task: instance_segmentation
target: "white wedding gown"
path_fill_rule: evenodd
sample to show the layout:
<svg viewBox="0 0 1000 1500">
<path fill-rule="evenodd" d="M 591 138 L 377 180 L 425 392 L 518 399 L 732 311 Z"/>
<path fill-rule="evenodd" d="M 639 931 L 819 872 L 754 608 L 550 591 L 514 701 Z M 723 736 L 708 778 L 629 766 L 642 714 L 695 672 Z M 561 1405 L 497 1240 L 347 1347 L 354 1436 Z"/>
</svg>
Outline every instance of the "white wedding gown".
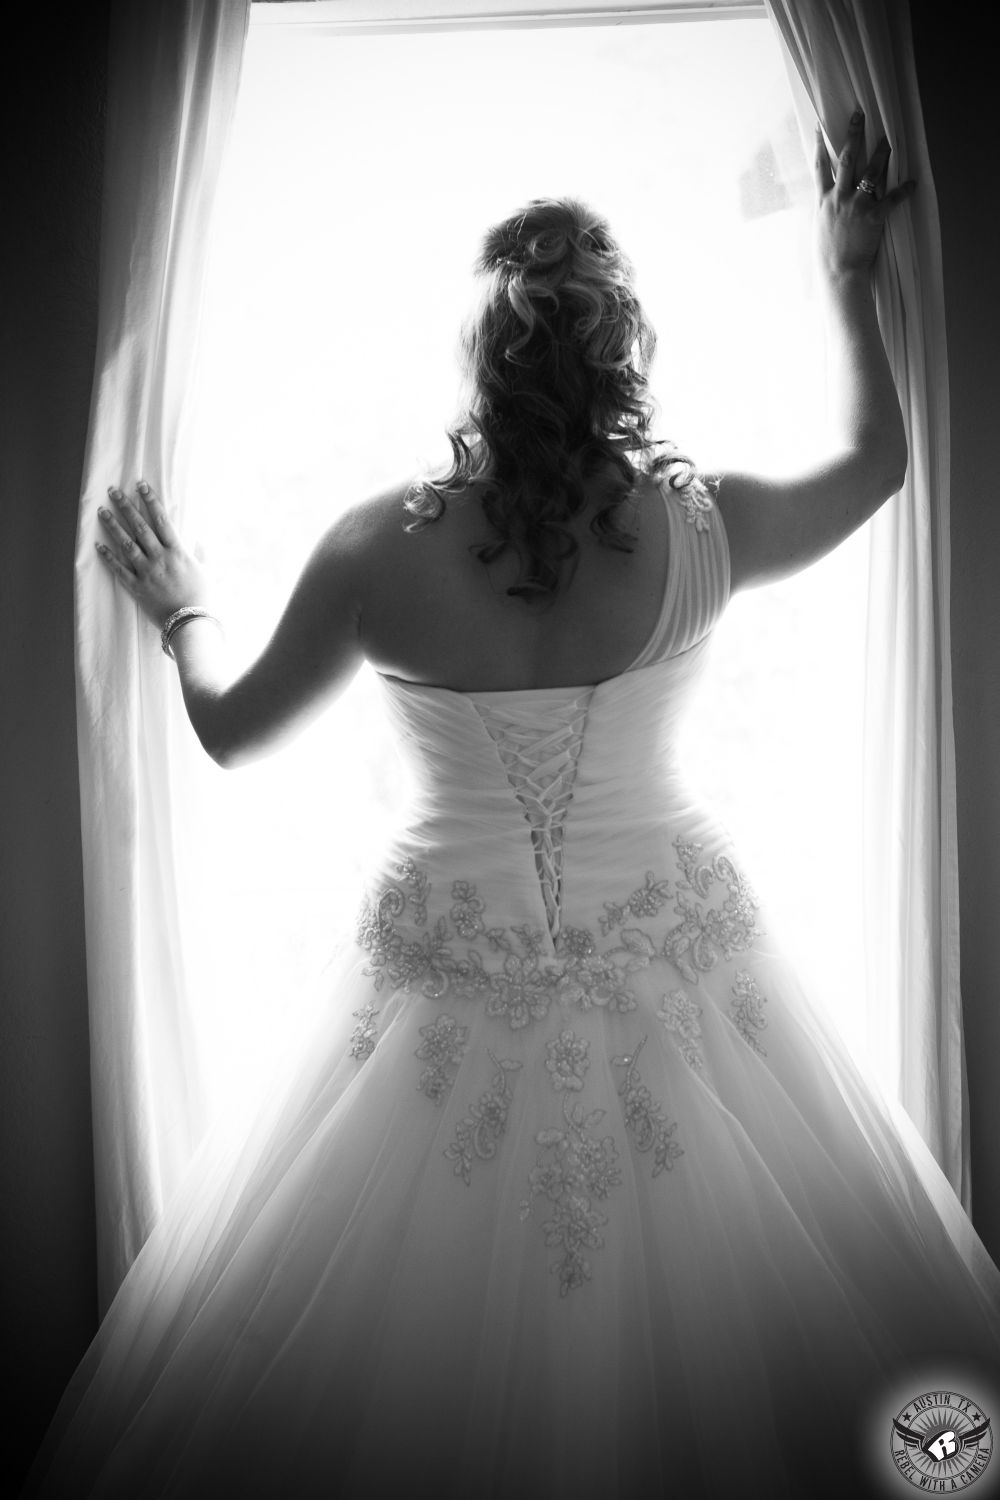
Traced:
<svg viewBox="0 0 1000 1500">
<path fill-rule="evenodd" d="M 725 831 L 686 786 L 675 757 L 676 729 L 729 591 L 725 530 L 714 506 L 665 489 L 671 547 L 668 587 L 655 636 L 630 670 L 595 687 L 464 693 L 382 678 L 389 712 L 418 782 L 413 809 L 372 880 L 355 932 L 330 972 L 328 1008 L 294 1082 L 227 1162 L 204 1153 L 132 1269 L 56 1415 L 28 1489 L 50 1497 L 437 1497 L 441 1500 L 673 1500 L 910 1494 L 888 1458 L 890 1415 L 930 1386 L 1000 1370 L 1000 1276 L 928 1154 L 904 1143 L 887 1108 L 767 937 L 767 919 Z"/>
</svg>

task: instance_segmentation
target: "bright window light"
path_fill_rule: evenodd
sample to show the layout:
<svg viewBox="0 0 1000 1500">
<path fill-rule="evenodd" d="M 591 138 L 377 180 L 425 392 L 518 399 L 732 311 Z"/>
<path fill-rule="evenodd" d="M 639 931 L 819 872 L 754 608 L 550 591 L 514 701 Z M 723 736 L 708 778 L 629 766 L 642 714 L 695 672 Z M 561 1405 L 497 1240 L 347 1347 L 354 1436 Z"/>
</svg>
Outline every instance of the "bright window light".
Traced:
<svg viewBox="0 0 1000 1500">
<path fill-rule="evenodd" d="M 264 645 L 314 540 L 343 508 L 448 456 L 444 427 L 457 409 L 457 329 L 472 296 L 471 264 L 483 229 L 533 196 L 576 194 L 602 210 L 638 270 L 639 292 L 661 339 L 652 385 L 663 410 L 658 435 L 672 437 L 705 468 L 794 471 L 828 450 L 824 347 L 812 261 L 812 188 L 778 44 L 766 19 L 353 35 L 251 25 L 241 94 L 212 247 L 195 424 L 189 523 L 220 579 L 230 636 L 245 661 Z M 737 597 L 718 629 L 709 681 L 690 725 L 686 750 L 694 776 L 730 827 L 771 912 L 770 933 L 790 949 L 848 1036 L 861 1033 L 860 759 L 867 541 L 864 534 L 789 584 Z M 324 997 L 318 973 L 353 916 L 364 862 L 378 851 L 403 789 L 368 670 L 326 717 L 282 755 L 232 774 L 203 762 L 197 826 L 180 830 L 195 998 L 215 1102 L 253 1098 L 271 1061 Z"/>
</svg>

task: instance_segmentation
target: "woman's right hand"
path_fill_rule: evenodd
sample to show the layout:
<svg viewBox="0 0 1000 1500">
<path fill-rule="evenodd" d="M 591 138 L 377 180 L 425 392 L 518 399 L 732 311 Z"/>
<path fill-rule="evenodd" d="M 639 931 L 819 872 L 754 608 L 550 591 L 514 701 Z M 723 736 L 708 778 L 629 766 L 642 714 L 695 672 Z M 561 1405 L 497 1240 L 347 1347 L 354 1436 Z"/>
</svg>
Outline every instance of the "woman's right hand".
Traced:
<svg viewBox="0 0 1000 1500">
<path fill-rule="evenodd" d="M 909 198 L 917 186 L 912 179 L 887 192 L 885 182 L 891 148 L 884 135 L 864 165 L 864 114 L 858 109 L 850 120 L 848 138 L 839 155 L 835 173 L 828 153 L 821 126 L 817 125 L 816 177 L 819 194 L 818 227 L 818 247 L 821 264 L 831 276 L 838 277 L 851 273 L 869 271 L 874 264 L 886 219 L 896 206 Z"/>
<path fill-rule="evenodd" d="M 186 606 L 210 605 L 211 583 L 206 570 L 196 555 L 187 550 L 176 532 L 161 500 L 143 479 L 136 485 L 140 499 L 134 502 L 119 487 L 111 486 L 107 492 L 116 509 L 115 513 L 103 506 L 97 510 L 108 541 L 94 543 L 105 564 L 158 630 L 175 611 Z"/>
</svg>

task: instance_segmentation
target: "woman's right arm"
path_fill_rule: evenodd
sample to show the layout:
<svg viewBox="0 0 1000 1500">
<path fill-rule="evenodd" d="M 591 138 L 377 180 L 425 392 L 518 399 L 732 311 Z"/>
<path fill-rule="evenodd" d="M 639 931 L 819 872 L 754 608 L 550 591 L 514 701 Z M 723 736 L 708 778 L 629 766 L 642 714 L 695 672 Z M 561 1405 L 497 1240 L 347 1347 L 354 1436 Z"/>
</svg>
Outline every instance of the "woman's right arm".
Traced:
<svg viewBox="0 0 1000 1500">
<path fill-rule="evenodd" d="M 360 637 L 361 594 L 376 503 L 352 507 L 329 528 L 308 559 L 267 647 L 240 676 L 233 678 L 211 618 L 194 617 L 182 626 L 170 642 L 189 719 L 205 750 L 220 765 L 232 768 L 271 752 L 315 718 L 346 687 L 364 661 Z M 105 563 L 158 631 L 177 610 L 210 603 L 209 585 L 199 564 L 176 532 L 161 500 L 143 481 L 138 504 L 117 488 L 110 491 L 117 513 L 102 507 L 100 514 L 110 544 L 97 544 Z"/>
<path fill-rule="evenodd" d="M 819 257 L 830 319 L 840 442 L 838 450 L 824 463 L 802 476 L 778 481 L 748 474 L 724 473 L 717 500 L 728 534 L 733 592 L 786 577 L 824 556 L 867 520 L 902 485 L 907 465 L 907 445 L 899 402 L 877 320 L 871 273 L 886 218 L 895 206 L 910 196 L 916 184 L 908 182 L 879 198 L 857 188 L 863 144 L 863 119 L 854 119 L 834 176 L 822 134 L 818 132 L 816 173 L 819 196 Z M 890 147 L 883 137 L 873 154 L 865 176 L 879 186 L 884 181 Z"/>
</svg>

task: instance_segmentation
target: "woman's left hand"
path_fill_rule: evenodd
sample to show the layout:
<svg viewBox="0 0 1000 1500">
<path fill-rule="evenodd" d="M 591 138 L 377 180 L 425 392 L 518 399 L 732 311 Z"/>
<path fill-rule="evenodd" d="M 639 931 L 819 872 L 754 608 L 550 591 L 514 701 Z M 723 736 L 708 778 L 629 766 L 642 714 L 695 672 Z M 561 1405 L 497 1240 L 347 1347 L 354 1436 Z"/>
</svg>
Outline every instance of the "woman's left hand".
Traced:
<svg viewBox="0 0 1000 1500">
<path fill-rule="evenodd" d="M 118 513 L 102 506 L 98 513 L 108 541 L 95 543 L 99 554 L 119 581 L 158 630 L 175 611 L 186 606 L 211 607 L 211 588 L 206 570 L 184 546 L 159 500 L 144 480 L 136 485 L 140 500 L 133 502 L 119 489 L 111 487 L 108 493 Z"/>
<path fill-rule="evenodd" d="M 818 244 L 821 264 L 831 276 L 869 272 L 874 264 L 887 219 L 894 209 L 910 197 L 917 186 L 911 179 L 890 190 L 885 187 L 891 147 L 885 135 L 881 136 L 865 166 L 864 113 L 858 108 L 851 117 L 847 140 L 838 157 L 835 172 L 827 151 L 821 125 L 817 123 L 816 179 L 819 193 Z"/>
</svg>

